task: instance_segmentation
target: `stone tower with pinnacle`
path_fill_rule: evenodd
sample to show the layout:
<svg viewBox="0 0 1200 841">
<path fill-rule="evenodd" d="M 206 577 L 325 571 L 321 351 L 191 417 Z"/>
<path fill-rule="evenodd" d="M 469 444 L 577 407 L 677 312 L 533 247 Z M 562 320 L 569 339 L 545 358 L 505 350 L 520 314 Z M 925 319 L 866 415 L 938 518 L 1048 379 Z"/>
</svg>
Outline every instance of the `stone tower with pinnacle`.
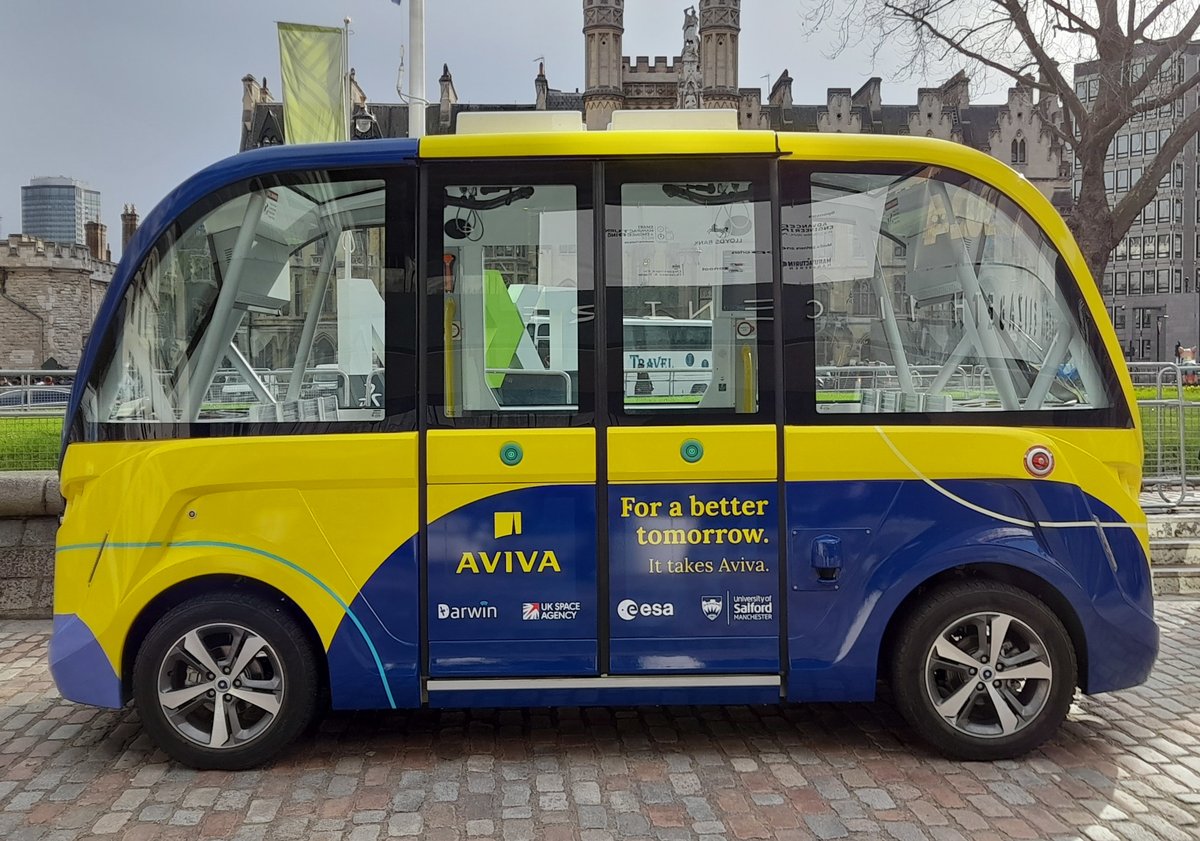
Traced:
<svg viewBox="0 0 1200 841">
<path fill-rule="evenodd" d="M 585 72 L 585 88 L 583 96 L 585 113 L 585 122 L 589 130 L 602 130 L 607 127 L 613 111 L 624 107 L 622 37 L 624 32 L 623 19 L 623 0 L 584 0 Z"/>
<path fill-rule="evenodd" d="M 699 0 L 699 25 L 702 86 L 702 108 L 738 109 L 740 103 L 738 93 L 738 44 L 740 33 L 740 0 Z"/>
</svg>

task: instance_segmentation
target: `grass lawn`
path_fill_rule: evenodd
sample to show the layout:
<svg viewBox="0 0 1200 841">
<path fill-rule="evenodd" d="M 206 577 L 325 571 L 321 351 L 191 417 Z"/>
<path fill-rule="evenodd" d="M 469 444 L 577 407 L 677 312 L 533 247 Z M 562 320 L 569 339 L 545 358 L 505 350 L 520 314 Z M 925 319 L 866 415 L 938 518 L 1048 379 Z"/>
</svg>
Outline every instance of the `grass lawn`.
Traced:
<svg viewBox="0 0 1200 841">
<path fill-rule="evenodd" d="M 0 416 L 0 471 L 19 470 L 48 470 L 57 468 L 63 418 L 55 416 Z"/>
<path fill-rule="evenodd" d="M 1134 390 L 1137 400 L 1151 400 L 1159 398 L 1157 388 L 1152 386 L 1135 386 Z M 1185 401 L 1200 403 L 1200 385 L 1196 386 L 1184 385 L 1183 392 Z M 1164 386 L 1162 394 L 1164 399 L 1177 399 L 1177 389 L 1173 386 Z"/>
</svg>

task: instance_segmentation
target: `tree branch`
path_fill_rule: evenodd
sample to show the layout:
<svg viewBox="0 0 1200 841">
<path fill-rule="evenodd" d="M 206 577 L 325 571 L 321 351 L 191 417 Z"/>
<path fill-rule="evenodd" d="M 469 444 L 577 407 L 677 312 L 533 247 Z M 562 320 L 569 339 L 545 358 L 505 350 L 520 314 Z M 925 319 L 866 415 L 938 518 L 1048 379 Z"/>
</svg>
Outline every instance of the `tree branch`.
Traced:
<svg viewBox="0 0 1200 841">
<path fill-rule="evenodd" d="M 1131 27 L 1130 35 L 1132 39 L 1136 40 L 1145 37 L 1145 33 L 1157 18 L 1165 11 L 1174 5 L 1178 0 L 1160 0 L 1159 4 L 1135 27 Z M 1133 5 L 1131 1 L 1130 16 L 1132 22 L 1133 16 Z"/>
<path fill-rule="evenodd" d="M 1187 44 L 1200 26 L 1200 4 L 1196 10 L 1179 32 L 1167 39 L 1151 42 L 1147 41 L 1143 43 L 1155 43 L 1160 44 L 1159 48 L 1148 62 L 1143 72 L 1136 82 L 1131 79 L 1130 98 L 1135 99 L 1144 92 L 1152 80 L 1156 78 L 1164 63 L 1184 45 Z M 1131 36 L 1130 44 L 1136 44 L 1135 40 Z"/>
<path fill-rule="evenodd" d="M 1009 14 L 1017 31 L 1025 45 L 1038 64 L 1039 68 L 1051 81 L 1052 85 L 1070 112 L 1075 124 L 1081 127 L 1090 119 L 1089 113 L 1074 91 L 1073 85 L 1067 83 L 1061 72 L 1057 63 L 1050 57 L 1033 29 L 1029 19 L 1019 0 L 996 0 Z"/>
<path fill-rule="evenodd" d="M 913 12 L 898 5 L 890 0 L 886 0 L 884 7 L 890 12 L 911 22 L 919 28 L 925 30 L 936 39 L 955 51 L 1009 77 L 1022 84 L 1041 90 L 1053 93 L 1054 89 L 1021 70 L 1008 67 L 1000 62 L 966 46 L 965 39 L 958 39 L 941 31 L 930 22 L 923 12 Z"/>
<path fill-rule="evenodd" d="M 1165 94 L 1158 97 L 1134 104 L 1130 113 L 1140 113 L 1160 108 L 1168 104 L 1172 104 L 1180 99 L 1200 82 L 1200 71 L 1178 84 Z"/>
<path fill-rule="evenodd" d="M 1069 29 L 1057 25 L 1055 26 L 1063 31 L 1084 33 L 1094 38 L 1099 34 L 1098 30 L 1085 19 L 1074 12 L 1070 7 L 1065 5 L 1057 0 L 1042 0 L 1046 5 L 1063 15 L 1069 21 L 1075 23 L 1075 28 Z M 1167 3 L 1172 0 L 1166 0 Z"/>
<path fill-rule="evenodd" d="M 1114 112 L 1113 116 L 1109 121 L 1094 128 L 1098 135 L 1102 135 L 1106 132 L 1110 131 L 1114 134 L 1124 126 L 1132 115 L 1156 110 L 1168 105 L 1172 105 L 1194 88 L 1200 85 L 1200 71 L 1174 87 L 1167 93 L 1159 97 L 1123 107 Z"/>
</svg>

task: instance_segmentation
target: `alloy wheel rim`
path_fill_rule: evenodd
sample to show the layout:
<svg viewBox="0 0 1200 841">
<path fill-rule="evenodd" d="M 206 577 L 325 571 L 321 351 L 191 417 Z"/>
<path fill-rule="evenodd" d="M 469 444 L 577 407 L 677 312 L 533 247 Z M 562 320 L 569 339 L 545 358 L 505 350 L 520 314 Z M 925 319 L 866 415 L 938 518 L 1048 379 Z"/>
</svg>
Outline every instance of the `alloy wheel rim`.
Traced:
<svg viewBox="0 0 1200 841">
<path fill-rule="evenodd" d="M 262 736 L 272 725 L 278 716 L 285 690 L 284 672 L 278 655 L 262 636 L 243 626 L 230 623 L 216 623 L 193 629 L 178 639 L 163 658 L 158 674 L 157 694 L 160 708 L 167 722 L 182 736 L 192 742 L 213 750 L 227 750 L 244 745 Z"/>
<path fill-rule="evenodd" d="M 1053 672 L 1045 643 L 1028 625 L 1010 614 L 989 611 L 969 614 L 947 625 L 935 638 L 926 657 L 925 689 L 935 712 L 948 726 L 971 737 L 990 739 L 1007 737 L 1022 730 L 1036 720 L 1048 703 L 1053 682 Z"/>
</svg>

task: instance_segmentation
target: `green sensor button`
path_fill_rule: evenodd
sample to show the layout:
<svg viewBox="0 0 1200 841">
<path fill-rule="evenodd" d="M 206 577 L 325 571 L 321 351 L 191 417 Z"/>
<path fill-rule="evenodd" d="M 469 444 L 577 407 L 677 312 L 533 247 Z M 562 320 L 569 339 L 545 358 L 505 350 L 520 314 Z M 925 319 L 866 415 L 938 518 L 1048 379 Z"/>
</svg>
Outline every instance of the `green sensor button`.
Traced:
<svg viewBox="0 0 1200 841">
<path fill-rule="evenodd" d="M 680 452 L 681 456 L 686 463 L 697 463 L 703 456 L 703 447 L 700 442 L 694 439 L 688 439 L 682 444 Z"/>
<path fill-rule="evenodd" d="M 520 445 L 514 442 L 507 442 L 500 448 L 500 458 L 503 463 L 508 466 L 515 466 L 521 462 L 523 458 L 523 451 Z"/>
</svg>

